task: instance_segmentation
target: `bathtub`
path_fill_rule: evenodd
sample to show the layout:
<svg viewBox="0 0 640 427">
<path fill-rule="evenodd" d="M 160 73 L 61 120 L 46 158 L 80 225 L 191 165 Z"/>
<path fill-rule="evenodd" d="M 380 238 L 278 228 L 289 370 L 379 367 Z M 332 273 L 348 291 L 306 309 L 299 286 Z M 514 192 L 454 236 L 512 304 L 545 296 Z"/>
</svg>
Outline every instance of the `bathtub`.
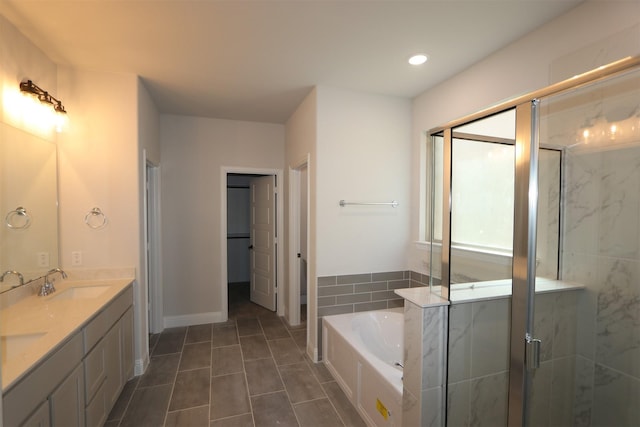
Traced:
<svg viewBox="0 0 640 427">
<path fill-rule="evenodd" d="M 323 362 L 364 420 L 371 426 L 400 426 L 402 422 L 402 382 L 404 314 L 402 308 L 364 312 L 323 317 L 322 324 L 323 352 Z"/>
</svg>

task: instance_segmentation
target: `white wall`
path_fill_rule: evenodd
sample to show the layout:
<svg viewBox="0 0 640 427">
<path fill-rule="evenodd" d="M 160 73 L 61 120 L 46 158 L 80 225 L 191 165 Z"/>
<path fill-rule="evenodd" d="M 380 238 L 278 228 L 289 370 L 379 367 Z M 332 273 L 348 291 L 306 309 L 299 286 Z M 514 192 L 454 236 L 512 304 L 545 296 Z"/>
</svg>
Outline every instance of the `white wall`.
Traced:
<svg viewBox="0 0 640 427">
<path fill-rule="evenodd" d="M 308 216 L 307 243 L 308 247 L 307 260 L 307 273 L 309 280 L 307 284 L 308 292 L 308 310 L 307 325 L 308 335 L 307 352 L 310 357 L 317 357 L 317 340 L 318 336 L 316 295 L 317 285 L 316 263 L 317 243 L 316 183 L 317 147 L 317 90 L 314 87 L 285 124 L 286 164 L 289 170 L 298 168 L 307 162 L 308 196 Z M 292 250 L 295 250 L 295 243 L 289 240 L 292 234 L 290 216 L 290 211 L 287 207 L 285 211 L 285 269 L 289 275 L 289 284 L 297 279 L 290 276 L 296 274 L 295 269 L 290 268 L 289 261 L 294 260 Z M 289 173 L 285 173 L 285 206 L 289 207 Z M 289 286 L 285 290 L 285 300 L 289 302 Z M 287 310 L 285 317 L 290 319 L 290 314 Z"/>
<path fill-rule="evenodd" d="M 162 225 L 163 246 L 162 255 L 165 324 L 186 324 L 194 322 L 220 321 L 226 301 L 221 301 L 221 289 L 227 283 L 220 283 L 221 271 L 227 267 L 221 263 L 222 241 L 226 246 L 226 236 L 221 236 L 221 189 L 227 187 L 220 182 L 222 167 L 263 168 L 284 168 L 284 126 L 280 125 L 171 115 L 161 115 L 160 126 L 161 171 Z"/>
<path fill-rule="evenodd" d="M 406 270 L 406 247 L 409 240 L 410 186 L 410 103 L 408 99 L 349 91 L 321 86 L 318 90 L 317 195 L 318 238 L 317 275 L 322 276 Z M 389 206 L 338 206 L 341 199 L 348 201 L 377 202 L 399 201 L 399 205 L 396 209 Z"/>
<path fill-rule="evenodd" d="M 71 251 L 82 251 L 82 268 L 136 267 L 138 263 L 139 206 L 138 181 L 137 81 L 135 76 L 79 70 L 66 67 L 59 67 L 59 91 L 69 113 L 68 130 L 59 136 L 59 168 L 61 247 L 63 265 L 71 267 Z M 84 222 L 84 216 L 94 207 L 99 207 L 108 219 L 107 227 L 97 230 L 91 229 Z"/>
<path fill-rule="evenodd" d="M 59 162 L 60 242 L 62 264 L 66 269 L 79 268 L 88 270 L 121 268 L 135 269 L 136 277 L 134 284 L 134 317 L 136 374 L 141 374 L 148 361 L 146 302 L 146 289 L 139 285 L 144 282 L 142 263 L 142 203 L 141 174 L 145 171 L 141 167 L 139 148 L 140 135 L 138 129 L 138 115 L 139 80 L 135 75 L 106 73 L 60 66 L 58 70 L 59 91 L 69 115 L 68 127 L 58 138 Z M 92 230 L 84 222 L 84 216 L 94 207 L 99 207 L 107 218 L 106 227 Z M 83 264 L 79 267 L 71 267 L 71 251 L 81 251 Z"/>
<path fill-rule="evenodd" d="M 137 279 L 139 284 L 137 309 L 135 311 L 135 327 L 139 334 L 136 340 L 136 352 L 141 356 L 137 358 L 139 362 L 136 368 L 136 375 L 146 369 L 148 357 L 148 338 L 150 329 L 148 311 L 148 302 L 150 298 L 148 286 L 147 246 L 145 241 L 147 224 L 145 216 L 146 192 L 146 161 L 157 167 L 160 165 L 160 115 L 149 93 L 140 78 L 137 78 L 137 88 L 138 152 L 137 156 L 138 168 L 138 179 L 139 233 Z M 155 236 L 154 243 L 158 246 L 162 245 L 160 236 Z M 157 296 L 151 294 L 151 299 Z M 154 233 L 154 229 L 149 232 Z"/>
<path fill-rule="evenodd" d="M 411 211 L 411 230 L 410 241 L 420 240 L 420 206 L 424 182 L 421 170 L 424 152 L 425 131 L 513 97 L 542 88 L 550 84 L 630 55 L 640 54 L 640 1 L 588 1 L 534 31 L 459 74 L 420 95 L 413 100 L 412 123 L 411 193 L 414 207 Z M 427 272 L 423 260 L 427 259 L 426 252 L 410 244 L 409 268 L 416 271 Z"/>
</svg>

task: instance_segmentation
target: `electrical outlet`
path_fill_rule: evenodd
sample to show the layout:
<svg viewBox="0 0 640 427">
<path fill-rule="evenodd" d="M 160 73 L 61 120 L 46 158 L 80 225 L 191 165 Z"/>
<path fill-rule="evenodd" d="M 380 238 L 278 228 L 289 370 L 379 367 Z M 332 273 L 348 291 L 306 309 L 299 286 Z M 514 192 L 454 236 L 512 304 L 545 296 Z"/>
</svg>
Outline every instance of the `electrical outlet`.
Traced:
<svg viewBox="0 0 640 427">
<path fill-rule="evenodd" d="M 47 252 L 38 252 L 37 255 L 37 266 L 40 267 L 48 268 L 50 266 L 49 253 Z"/>
<path fill-rule="evenodd" d="M 74 266 L 81 266 L 82 264 L 82 252 L 80 251 L 72 251 L 71 254 L 71 265 Z"/>
</svg>

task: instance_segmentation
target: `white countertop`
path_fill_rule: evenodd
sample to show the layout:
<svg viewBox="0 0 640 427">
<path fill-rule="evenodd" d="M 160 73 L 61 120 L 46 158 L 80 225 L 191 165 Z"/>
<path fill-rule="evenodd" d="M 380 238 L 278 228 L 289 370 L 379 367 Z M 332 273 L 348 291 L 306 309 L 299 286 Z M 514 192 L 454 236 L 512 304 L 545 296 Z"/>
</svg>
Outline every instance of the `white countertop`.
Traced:
<svg viewBox="0 0 640 427">
<path fill-rule="evenodd" d="M 9 336 L 37 334 L 34 340 L 18 354 L 12 355 L 2 362 L 2 390 L 6 391 L 20 379 L 33 367 L 50 354 L 57 347 L 82 328 L 89 320 L 133 282 L 132 277 L 123 279 L 75 280 L 58 280 L 55 284 L 57 291 L 47 297 L 41 297 L 34 295 L 26 297 L 14 304 L 0 310 L 0 336 Z M 69 288 L 88 287 L 97 287 L 108 286 L 104 291 L 95 296 L 73 299 L 68 299 L 60 296 Z M 2 354 L 7 354 L 13 351 L 3 343 Z"/>
</svg>

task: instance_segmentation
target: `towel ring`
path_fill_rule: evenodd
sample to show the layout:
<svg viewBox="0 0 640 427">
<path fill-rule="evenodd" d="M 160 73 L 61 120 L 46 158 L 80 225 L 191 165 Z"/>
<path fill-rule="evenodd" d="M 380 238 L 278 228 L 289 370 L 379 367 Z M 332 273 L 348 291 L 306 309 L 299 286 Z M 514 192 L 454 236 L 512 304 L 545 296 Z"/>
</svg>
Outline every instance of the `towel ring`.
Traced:
<svg viewBox="0 0 640 427">
<path fill-rule="evenodd" d="M 107 219 L 104 213 L 103 213 L 99 207 L 95 207 L 89 211 L 84 217 L 84 221 L 90 228 L 95 229 L 99 229 L 104 227 L 107 223 Z"/>
<path fill-rule="evenodd" d="M 20 206 L 14 210 L 9 212 L 5 217 L 5 222 L 8 228 L 13 229 L 25 229 L 30 226 L 31 218 L 27 212 L 25 208 Z M 15 221 L 21 219 L 22 223 L 21 223 Z"/>
</svg>

